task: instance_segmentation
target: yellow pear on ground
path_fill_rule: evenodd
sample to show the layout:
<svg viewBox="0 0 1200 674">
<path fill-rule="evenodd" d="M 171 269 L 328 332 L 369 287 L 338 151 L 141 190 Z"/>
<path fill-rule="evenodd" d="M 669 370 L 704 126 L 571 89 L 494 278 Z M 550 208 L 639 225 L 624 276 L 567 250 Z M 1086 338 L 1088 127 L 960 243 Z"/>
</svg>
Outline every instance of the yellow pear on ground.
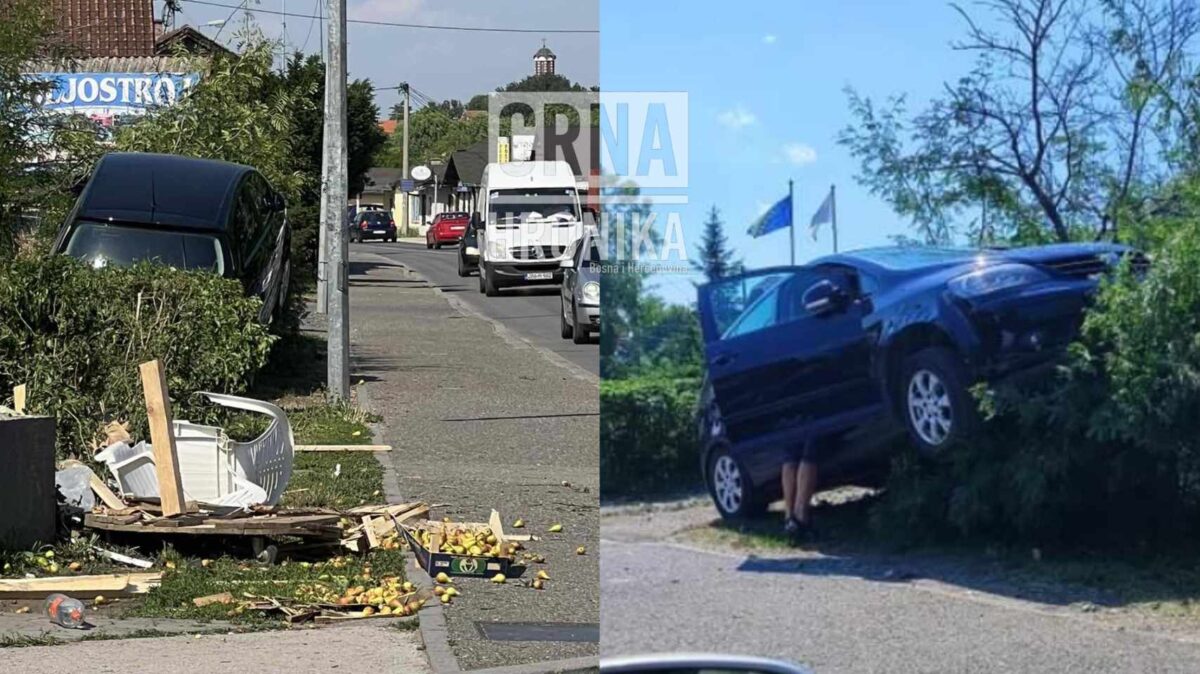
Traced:
<svg viewBox="0 0 1200 674">
<path fill-rule="evenodd" d="M 450 577 L 444 572 L 439 572 L 435 578 L 436 582 L 443 584 L 446 584 L 450 582 Z"/>
<path fill-rule="evenodd" d="M 491 582 L 499 584 L 502 584 L 506 582 L 506 576 L 499 573 L 492 577 Z"/>
<path fill-rule="evenodd" d="M 549 532 L 553 533 L 557 533 L 563 531 L 563 526 L 556 523 L 549 528 Z"/>
<path fill-rule="evenodd" d="M 536 575 L 538 579 L 544 580 L 548 580 L 551 578 L 545 570 L 539 570 Z"/>
</svg>

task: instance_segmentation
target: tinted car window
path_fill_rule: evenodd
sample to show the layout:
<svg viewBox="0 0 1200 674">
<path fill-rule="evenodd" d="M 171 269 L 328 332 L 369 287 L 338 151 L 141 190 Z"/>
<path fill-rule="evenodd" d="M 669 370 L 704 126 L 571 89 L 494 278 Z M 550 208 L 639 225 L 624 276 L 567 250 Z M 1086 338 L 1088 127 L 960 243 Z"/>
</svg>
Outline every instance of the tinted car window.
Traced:
<svg viewBox="0 0 1200 674">
<path fill-rule="evenodd" d="M 360 221 L 365 221 L 371 224 L 389 225 L 390 217 L 387 213 L 381 212 L 370 212 L 360 215 Z"/>
<path fill-rule="evenodd" d="M 777 286 L 763 293 L 758 299 L 737 321 L 726 334 L 724 338 L 737 337 L 768 328 L 778 323 L 779 315 L 779 290 Z"/>
<path fill-rule="evenodd" d="M 208 270 L 221 274 L 225 272 L 224 253 L 220 241 L 213 235 L 81 222 L 73 231 L 65 248 L 65 253 L 96 267 L 110 265 L 127 266 L 143 261 L 150 261 L 181 269 Z"/>
</svg>

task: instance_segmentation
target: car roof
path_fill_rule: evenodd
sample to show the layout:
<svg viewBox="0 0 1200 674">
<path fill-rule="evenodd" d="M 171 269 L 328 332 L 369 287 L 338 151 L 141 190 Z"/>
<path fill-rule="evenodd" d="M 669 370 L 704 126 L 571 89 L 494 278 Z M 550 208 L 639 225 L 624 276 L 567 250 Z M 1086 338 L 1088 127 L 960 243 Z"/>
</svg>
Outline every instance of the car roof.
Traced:
<svg viewBox="0 0 1200 674">
<path fill-rule="evenodd" d="M 79 201 L 75 217 L 103 221 L 115 221 L 221 231 L 226 227 L 235 187 L 243 177 L 255 170 L 250 167 L 227 162 L 163 154 L 141 153 L 109 153 L 99 161 Z"/>
</svg>

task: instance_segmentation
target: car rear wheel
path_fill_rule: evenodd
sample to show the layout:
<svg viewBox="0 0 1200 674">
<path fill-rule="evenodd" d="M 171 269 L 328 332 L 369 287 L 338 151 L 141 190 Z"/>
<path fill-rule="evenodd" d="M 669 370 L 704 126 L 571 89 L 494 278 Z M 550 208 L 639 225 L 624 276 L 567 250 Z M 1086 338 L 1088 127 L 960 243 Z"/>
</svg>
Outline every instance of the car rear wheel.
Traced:
<svg viewBox="0 0 1200 674">
<path fill-rule="evenodd" d="M 713 449 L 708 463 L 707 480 L 711 497 L 718 511 L 723 518 L 732 520 L 756 517 L 764 513 L 767 505 L 763 499 L 759 489 L 755 487 L 743 463 L 731 453 L 728 446 L 723 444 Z"/>
<path fill-rule="evenodd" d="M 457 272 L 458 276 L 464 278 L 469 276 L 469 271 L 466 266 L 461 250 L 457 257 Z"/>
<path fill-rule="evenodd" d="M 589 334 L 585 327 L 580 325 L 578 321 L 577 307 L 572 300 L 571 311 L 572 339 L 575 344 L 587 344 L 589 339 Z"/>
<path fill-rule="evenodd" d="M 573 326 L 566 320 L 566 305 L 560 294 L 560 334 L 563 339 L 571 339 L 574 333 Z"/>
<path fill-rule="evenodd" d="M 435 243 L 433 247 L 438 250 L 442 249 L 442 245 L 439 241 L 439 243 Z"/>
<path fill-rule="evenodd" d="M 941 457 L 949 447 L 969 436 L 976 426 L 978 417 L 977 404 L 968 389 L 969 384 L 965 369 L 953 351 L 945 348 L 928 348 L 912 354 L 905 360 L 901 382 L 899 405 L 909 434 L 919 453 L 930 458 Z"/>
<path fill-rule="evenodd" d="M 426 248 L 428 249 L 432 249 L 433 247 L 432 243 L 427 239 L 426 242 Z"/>
</svg>

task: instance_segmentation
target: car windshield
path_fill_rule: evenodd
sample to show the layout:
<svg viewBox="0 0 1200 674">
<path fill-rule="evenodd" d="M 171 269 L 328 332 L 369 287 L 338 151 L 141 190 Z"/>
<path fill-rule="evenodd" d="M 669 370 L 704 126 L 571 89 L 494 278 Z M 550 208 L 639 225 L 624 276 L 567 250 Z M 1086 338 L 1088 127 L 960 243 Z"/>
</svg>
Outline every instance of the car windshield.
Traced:
<svg viewBox="0 0 1200 674">
<path fill-rule="evenodd" d="M 223 249 L 219 239 L 213 235 L 88 222 L 83 222 L 74 229 L 66 246 L 65 253 L 98 268 L 109 265 L 128 266 L 145 260 L 181 269 L 208 270 L 222 275 L 225 270 Z"/>
<path fill-rule="evenodd" d="M 577 221 L 580 217 L 577 208 L 576 191 L 572 188 L 531 188 L 498 190 L 490 192 L 489 207 L 489 223 L 507 225 L 546 220 Z"/>
</svg>

